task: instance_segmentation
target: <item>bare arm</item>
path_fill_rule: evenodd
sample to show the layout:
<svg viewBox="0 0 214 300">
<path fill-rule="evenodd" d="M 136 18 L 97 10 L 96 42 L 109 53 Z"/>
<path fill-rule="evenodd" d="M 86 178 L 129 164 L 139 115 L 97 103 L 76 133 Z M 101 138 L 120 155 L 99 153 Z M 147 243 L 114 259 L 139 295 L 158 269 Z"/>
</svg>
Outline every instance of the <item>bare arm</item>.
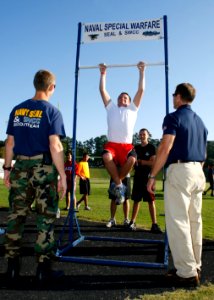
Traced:
<svg viewBox="0 0 214 300">
<path fill-rule="evenodd" d="M 157 153 L 154 164 L 151 171 L 151 176 L 156 176 L 166 163 L 169 153 L 173 145 L 175 138 L 175 136 L 173 135 L 165 134 L 167 135 L 163 135 L 163 138 L 157 150 Z M 148 182 L 147 186 L 147 190 L 152 193 L 154 192 L 155 188 L 155 181 L 154 179 L 150 179 Z"/>
<path fill-rule="evenodd" d="M 106 70 L 107 68 L 105 64 L 101 64 L 99 65 L 100 71 L 100 81 L 99 88 L 102 99 L 105 106 L 105 108 L 108 104 L 110 100 L 110 97 L 106 89 Z"/>
<path fill-rule="evenodd" d="M 64 169 L 64 155 L 63 148 L 62 144 L 58 135 L 51 135 L 50 137 L 49 135 L 50 150 L 53 162 L 59 174 L 60 178 L 58 182 L 58 192 L 62 191 L 61 198 L 61 199 L 65 196 L 67 187 L 65 170 Z"/>
<path fill-rule="evenodd" d="M 139 108 L 142 99 L 145 87 L 145 79 L 144 75 L 145 67 L 145 63 L 143 62 L 139 62 L 137 66 L 139 70 L 139 78 L 138 89 L 133 101 L 137 108 L 138 106 Z"/>
<path fill-rule="evenodd" d="M 12 164 L 12 160 L 14 155 L 13 151 L 14 145 L 14 137 L 10 135 L 8 135 L 7 138 L 5 145 L 5 161 L 4 163 L 5 167 L 11 167 Z M 10 177 L 10 171 L 6 170 L 4 172 L 4 182 L 5 186 L 9 188 L 10 186 L 9 175 Z"/>
</svg>

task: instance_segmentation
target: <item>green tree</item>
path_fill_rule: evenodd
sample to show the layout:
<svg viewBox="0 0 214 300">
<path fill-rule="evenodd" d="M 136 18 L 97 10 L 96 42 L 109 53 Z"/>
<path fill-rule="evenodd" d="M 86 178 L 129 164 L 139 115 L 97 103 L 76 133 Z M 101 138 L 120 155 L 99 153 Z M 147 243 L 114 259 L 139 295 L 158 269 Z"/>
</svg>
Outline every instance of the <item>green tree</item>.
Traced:
<svg viewBox="0 0 214 300">
<path fill-rule="evenodd" d="M 95 144 L 95 150 L 94 155 L 97 156 L 101 156 L 102 154 L 104 144 L 107 142 L 107 137 L 106 135 L 102 135 L 98 137 L 97 136 L 94 140 Z"/>
<path fill-rule="evenodd" d="M 4 158 L 5 146 L 5 141 L 0 141 L 0 158 Z"/>
<path fill-rule="evenodd" d="M 69 137 L 67 137 L 63 139 L 62 142 L 65 154 L 67 151 L 71 151 L 72 147 L 72 139 Z"/>
<path fill-rule="evenodd" d="M 214 141 L 208 141 L 207 144 L 207 157 L 205 165 L 212 164 L 210 163 L 214 164 Z"/>
<path fill-rule="evenodd" d="M 133 142 L 132 140 L 133 145 L 135 145 L 140 144 L 139 133 L 137 133 L 137 132 L 133 134 Z"/>
</svg>

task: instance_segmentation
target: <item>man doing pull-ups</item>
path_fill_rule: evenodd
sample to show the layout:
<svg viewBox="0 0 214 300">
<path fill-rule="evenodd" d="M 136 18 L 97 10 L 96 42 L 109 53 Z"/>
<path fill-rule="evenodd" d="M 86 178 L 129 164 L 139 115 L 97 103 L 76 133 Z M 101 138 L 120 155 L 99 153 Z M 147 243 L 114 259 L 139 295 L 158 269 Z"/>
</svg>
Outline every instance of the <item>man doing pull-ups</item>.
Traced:
<svg viewBox="0 0 214 300">
<path fill-rule="evenodd" d="M 126 188 L 121 181 L 125 178 L 132 168 L 136 160 L 136 154 L 133 148 L 132 142 L 135 123 L 137 118 L 137 114 L 144 91 L 144 77 L 145 63 L 140 61 L 137 65 L 139 71 L 139 78 L 138 89 L 133 101 L 132 103 L 130 97 L 127 92 L 123 92 L 118 96 L 117 105 L 113 103 L 106 89 L 106 75 L 107 67 L 104 63 L 99 65 L 100 71 L 100 93 L 107 112 L 108 136 L 107 134 L 108 142 L 104 145 L 103 158 L 104 164 L 113 181 L 109 192 L 116 197 L 116 204 L 124 203 Z"/>
</svg>

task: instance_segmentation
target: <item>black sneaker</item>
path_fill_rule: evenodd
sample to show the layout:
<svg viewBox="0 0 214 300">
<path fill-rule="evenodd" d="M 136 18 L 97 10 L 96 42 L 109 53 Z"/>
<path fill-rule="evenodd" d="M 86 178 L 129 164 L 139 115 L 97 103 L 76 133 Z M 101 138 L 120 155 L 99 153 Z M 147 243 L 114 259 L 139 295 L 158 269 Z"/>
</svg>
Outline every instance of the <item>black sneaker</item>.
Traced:
<svg viewBox="0 0 214 300">
<path fill-rule="evenodd" d="M 163 232 L 162 231 L 158 225 L 159 224 L 152 224 L 151 231 L 151 233 L 159 234 Z"/>
<path fill-rule="evenodd" d="M 128 228 L 128 229 L 132 231 L 136 231 L 136 224 L 132 221 L 130 221 Z"/>
<path fill-rule="evenodd" d="M 124 219 L 123 226 L 126 228 L 128 228 L 130 223 L 129 219 Z"/>
</svg>

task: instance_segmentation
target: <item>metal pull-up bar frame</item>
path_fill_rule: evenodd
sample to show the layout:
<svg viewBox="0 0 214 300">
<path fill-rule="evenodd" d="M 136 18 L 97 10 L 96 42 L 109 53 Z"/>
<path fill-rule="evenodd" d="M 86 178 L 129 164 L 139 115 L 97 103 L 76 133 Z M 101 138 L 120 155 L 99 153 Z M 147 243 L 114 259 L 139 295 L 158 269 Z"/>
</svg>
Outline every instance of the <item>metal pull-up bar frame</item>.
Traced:
<svg viewBox="0 0 214 300">
<path fill-rule="evenodd" d="M 71 191 L 71 207 L 58 241 L 58 249 L 56 254 L 60 259 L 62 261 L 68 261 L 80 263 L 96 264 L 105 265 L 126 266 L 152 268 L 167 268 L 168 264 L 168 242 L 167 235 L 165 232 L 165 237 L 164 241 L 160 240 L 149 240 L 141 239 L 140 241 L 131 239 L 124 238 L 124 239 L 117 238 L 88 236 L 83 236 L 81 233 L 80 228 L 73 205 L 74 199 L 74 180 L 75 172 L 73 172 L 72 177 L 73 187 Z M 64 255 L 69 249 L 74 247 L 78 244 L 84 240 L 99 241 L 130 242 L 146 244 L 157 244 L 164 245 L 164 258 L 162 263 L 132 262 L 113 260 L 86 258 L 81 258 L 69 256 Z M 95 66 L 79 66 L 81 35 L 82 25 L 80 22 L 78 25 L 77 47 L 76 56 L 75 81 L 74 97 L 73 124 L 73 131 L 72 150 L 73 154 L 72 165 L 72 169 L 75 170 L 76 150 L 76 134 L 77 112 L 77 102 L 78 80 L 78 71 L 81 69 L 92 69 L 99 68 L 99 65 Z M 170 112 L 169 111 L 168 98 L 168 55 L 167 32 L 167 17 L 165 16 L 163 17 L 164 25 L 164 48 L 165 62 L 147 63 L 146 66 L 155 66 L 164 65 L 165 67 L 166 100 L 166 113 Z M 69 221 L 69 240 L 67 245 L 62 246 L 62 238 L 64 234 L 64 229 L 67 223 Z M 107 65 L 108 68 L 126 67 L 130 67 L 137 66 L 137 64 L 113 64 L 111 65 Z M 73 232 L 73 224 L 74 220 L 76 223 L 78 235 L 78 238 L 74 237 Z"/>
<path fill-rule="evenodd" d="M 134 67 L 138 65 L 136 64 L 108 64 L 110 65 L 106 64 L 105 64 L 107 68 L 113 68 L 130 67 Z M 145 63 L 145 66 L 161 66 L 166 64 L 163 62 L 155 62 L 153 63 Z M 91 66 L 79 66 L 79 69 L 95 69 L 99 68 L 99 65 L 95 65 Z"/>
</svg>

